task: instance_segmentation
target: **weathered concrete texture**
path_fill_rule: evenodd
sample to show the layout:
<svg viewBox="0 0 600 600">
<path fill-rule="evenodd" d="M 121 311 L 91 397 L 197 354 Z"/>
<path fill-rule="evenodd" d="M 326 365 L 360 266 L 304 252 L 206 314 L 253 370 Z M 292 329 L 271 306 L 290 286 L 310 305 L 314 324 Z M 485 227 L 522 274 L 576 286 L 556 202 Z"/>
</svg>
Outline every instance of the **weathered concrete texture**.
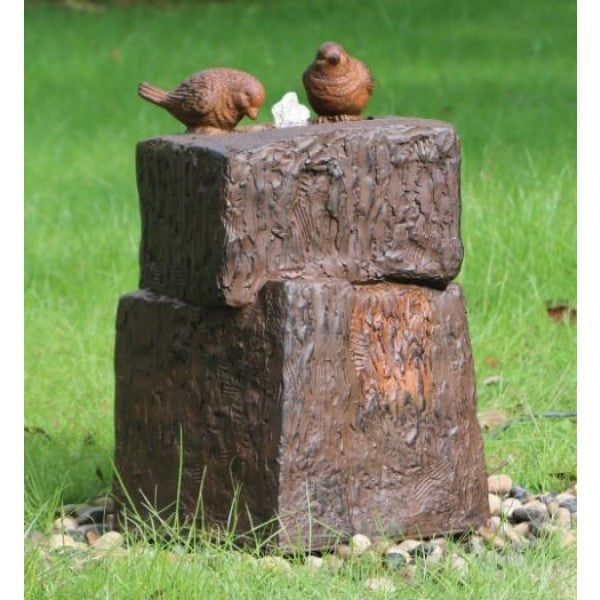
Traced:
<svg viewBox="0 0 600 600">
<path fill-rule="evenodd" d="M 427 535 L 476 527 L 489 515 L 481 436 L 476 418 L 473 368 L 462 292 L 452 283 L 443 291 L 403 284 L 354 285 L 340 280 L 267 282 L 253 305 L 237 309 L 196 307 L 143 291 L 123 297 L 119 306 L 116 357 L 116 461 L 126 487 L 140 506 L 144 497 L 160 508 L 175 501 L 180 449 L 183 455 L 181 504 L 183 516 L 192 517 L 203 480 L 203 510 L 207 523 L 226 523 L 233 498 L 233 485 L 240 484 L 240 531 L 278 516 L 283 529 L 278 538 L 279 544 L 328 546 L 338 533 Z"/>
<path fill-rule="evenodd" d="M 255 302 L 257 292 L 266 280 L 337 278 L 359 283 L 385 279 L 422 283 L 442 287 L 459 272 L 463 254 L 460 233 L 459 141 L 452 126 L 444 122 L 401 118 L 376 119 L 215 136 L 182 135 L 148 140 L 137 145 L 137 174 L 142 220 L 141 287 L 193 304 L 241 306 Z"/>
</svg>

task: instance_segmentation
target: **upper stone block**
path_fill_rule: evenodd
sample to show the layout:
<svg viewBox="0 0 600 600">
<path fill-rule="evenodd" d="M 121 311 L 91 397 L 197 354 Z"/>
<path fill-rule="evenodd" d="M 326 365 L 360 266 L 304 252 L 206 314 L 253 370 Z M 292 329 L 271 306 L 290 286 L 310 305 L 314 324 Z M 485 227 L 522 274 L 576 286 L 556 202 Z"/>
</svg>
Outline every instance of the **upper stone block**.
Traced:
<svg viewBox="0 0 600 600">
<path fill-rule="evenodd" d="M 137 175 L 142 219 L 141 264 L 141 287 L 193 304 L 241 306 L 252 303 L 266 280 L 336 278 L 358 283 L 385 279 L 422 283 L 442 287 L 459 273 L 463 252 L 460 235 L 460 154 L 458 137 L 452 126 L 444 122 L 396 117 L 212 136 L 180 135 L 141 141 L 137 148 Z"/>
</svg>

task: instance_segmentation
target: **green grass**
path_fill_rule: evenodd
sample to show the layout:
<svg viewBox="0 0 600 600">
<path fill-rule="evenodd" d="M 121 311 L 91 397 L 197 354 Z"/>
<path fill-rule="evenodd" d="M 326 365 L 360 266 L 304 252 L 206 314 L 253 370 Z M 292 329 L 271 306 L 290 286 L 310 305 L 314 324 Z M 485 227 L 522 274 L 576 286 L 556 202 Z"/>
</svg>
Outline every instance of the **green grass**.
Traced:
<svg viewBox="0 0 600 600">
<path fill-rule="evenodd" d="M 265 83 L 268 95 L 259 119 L 271 121 L 269 107 L 290 89 L 306 102 L 299 77 L 322 41 L 336 39 L 371 66 L 378 86 L 367 112 L 436 118 L 452 122 L 461 136 L 464 264 L 459 280 L 466 292 L 478 384 L 479 410 L 500 409 L 512 416 L 547 410 L 573 410 L 576 405 L 576 327 L 552 322 L 546 315 L 545 302 L 565 301 L 576 306 L 576 2 L 564 0 L 447 2 L 441 0 L 345 2 L 252 2 L 239 1 L 151 7 L 106 8 L 99 15 L 40 5 L 25 10 L 25 312 L 25 470 L 25 527 L 42 526 L 58 502 L 80 502 L 109 489 L 113 448 L 113 356 L 115 311 L 119 295 L 137 289 L 139 224 L 133 150 L 138 140 L 180 130 L 179 124 L 162 111 L 140 101 L 135 84 L 144 79 L 168 88 L 202 67 L 224 65 L 249 70 Z M 244 561 L 225 552 L 207 566 L 193 567 L 193 582 L 185 569 L 166 563 L 161 550 L 158 554 L 104 564 L 72 574 L 66 562 L 48 567 L 30 555 L 25 564 L 31 598 L 76 598 L 82 585 L 88 598 L 146 598 L 156 589 L 167 588 L 167 597 L 353 597 L 361 594 L 360 576 L 343 572 L 308 580 L 304 575 L 259 577 Z M 538 420 L 513 426 L 485 444 L 489 467 L 508 460 L 503 470 L 532 489 L 562 489 L 576 476 L 576 427 L 571 421 Z M 553 548 L 526 556 L 528 569 L 506 569 L 501 576 L 507 590 L 526 598 L 557 597 L 548 591 L 555 569 L 565 570 L 569 591 L 574 588 L 574 553 Z M 407 592 L 406 597 L 499 598 L 497 571 L 482 565 L 466 587 L 454 587 L 452 575 L 422 576 L 421 592 Z M 500 374 L 500 385 L 483 386 L 485 377 Z"/>
</svg>

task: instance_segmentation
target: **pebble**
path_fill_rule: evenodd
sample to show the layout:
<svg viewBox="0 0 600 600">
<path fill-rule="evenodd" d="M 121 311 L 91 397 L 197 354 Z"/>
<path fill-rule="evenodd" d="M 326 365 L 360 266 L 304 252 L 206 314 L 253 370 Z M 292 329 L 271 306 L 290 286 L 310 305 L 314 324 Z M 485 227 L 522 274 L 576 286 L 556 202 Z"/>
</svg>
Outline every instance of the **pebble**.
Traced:
<svg viewBox="0 0 600 600">
<path fill-rule="evenodd" d="M 418 541 L 411 539 L 406 539 L 399 544 L 399 548 L 405 551 L 410 555 L 412 550 L 417 547 L 422 543 Z"/>
<path fill-rule="evenodd" d="M 485 551 L 483 540 L 480 536 L 472 536 L 467 542 L 463 544 L 464 551 L 470 554 L 474 554 L 478 556 L 482 555 Z"/>
<path fill-rule="evenodd" d="M 306 559 L 305 563 L 307 568 L 312 572 L 315 572 L 322 568 L 324 563 L 323 558 L 311 555 L 309 555 Z"/>
<path fill-rule="evenodd" d="M 443 554 L 443 551 L 440 546 L 435 544 L 431 542 L 423 542 L 409 551 L 409 555 L 414 558 L 427 559 L 427 562 L 439 562 Z"/>
<path fill-rule="evenodd" d="M 526 521 L 532 522 L 536 521 L 540 522 L 545 520 L 548 516 L 548 508 L 542 503 L 533 501 L 514 509 L 511 514 L 511 519 L 514 523 L 518 523 Z"/>
<path fill-rule="evenodd" d="M 531 532 L 531 527 L 530 522 L 525 521 L 511 526 L 516 533 L 524 538 L 528 538 Z"/>
<path fill-rule="evenodd" d="M 457 554 L 450 555 L 449 563 L 451 569 L 458 572 L 461 576 L 465 576 L 468 572 L 468 563 L 464 558 Z"/>
<path fill-rule="evenodd" d="M 502 512 L 502 504 L 503 506 L 502 499 L 497 494 L 489 493 L 488 496 L 489 511 L 492 516 L 501 516 Z"/>
<path fill-rule="evenodd" d="M 510 519 L 512 513 L 515 509 L 520 507 L 523 505 L 521 501 L 515 498 L 507 497 L 502 502 L 501 510 L 503 515 Z"/>
<path fill-rule="evenodd" d="M 560 508 L 564 508 L 568 510 L 572 513 L 576 513 L 577 511 L 577 499 L 573 497 L 574 498 L 568 498 L 561 501 L 559 501 L 559 506 Z"/>
<path fill-rule="evenodd" d="M 526 538 L 516 531 L 513 526 L 508 523 L 503 523 L 500 529 L 500 533 L 504 539 L 506 539 L 516 546 L 524 546 L 526 543 Z"/>
<path fill-rule="evenodd" d="M 352 537 L 350 545 L 351 549 L 353 555 L 360 555 L 364 553 L 372 544 L 370 540 L 367 536 L 361 534 L 357 534 Z"/>
<path fill-rule="evenodd" d="M 486 524 L 483 525 L 477 530 L 483 541 L 497 549 L 501 549 L 505 547 L 505 542 L 499 530 L 499 525 L 501 525 L 493 520 L 499 517 L 491 517 Z"/>
<path fill-rule="evenodd" d="M 103 508 L 106 514 L 110 514 L 114 513 L 115 507 L 115 502 L 113 498 L 107 496 L 95 498 L 93 502 L 94 506 Z"/>
<path fill-rule="evenodd" d="M 514 485 L 509 492 L 509 496 L 516 499 L 520 500 L 521 502 L 525 502 L 529 499 L 530 495 L 528 491 L 524 486 Z"/>
<path fill-rule="evenodd" d="M 97 507 L 90 507 L 85 510 L 81 512 L 77 518 L 77 525 L 83 525 L 103 522 L 106 514 L 104 508 L 96 506 Z"/>
<path fill-rule="evenodd" d="M 498 375 L 493 375 L 484 379 L 483 382 L 484 385 L 488 385 L 497 384 L 502 382 L 502 377 Z"/>
<path fill-rule="evenodd" d="M 543 504 L 547 506 L 556 500 L 557 494 L 555 493 L 549 492 L 549 493 L 539 495 L 539 496 L 535 497 L 535 500 L 542 502 Z"/>
<path fill-rule="evenodd" d="M 74 547 L 77 543 L 70 535 L 58 533 L 59 534 L 52 534 L 48 539 L 48 545 L 50 549 L 58 549 L 66 546 L 70 547 Z"/>
<path fill-rule="evenodd" d="M 553 522 L 564 529 L 569 529 L 571 525 L 571 512 L 567 508 L 559 507 L 555 514 L 553 516 Z"/>
<path fill-rule="evenodd" d="M 87 506 L 88 505 L 74 504 L 66 504 L 56 509 L 55 513 L 55 517 L 60 517 L 61 515 L 68 516 L 72 516 L 76 517 L 78 513 L 79 508 L 83 506 Z"/>
<path fill-rule="evenodd" d="M 411 557 L 409 553 L 398 545 L 396 545 L 387 549 L 384 556 L 385 564 L 393 568 L 398 568 L 410 564 L 411 560 Z"/>
<path fill-rule="evenodd" d="M 513 487 L 511 478 L 508 475 L 500 474 L 488 477 L 488 491 L 490 494 L 507 495 Z"/>
<path fill-rule="evenodd" d="M 392 581 L 384 577 L 374 577 L 376 578 L 371 578 L 366 581 L 365 584 L 366 589 L 370 591 L 376 591 L 388 593 L 393 593 L 396 591 L 396 587 Z"/>
<path fill-rule="evenodd" d="M 123 536 L 119 532 L 111 531 L 106 533 L 101 536 L 93 543 L 93 547 L 98 550 L 108 550 L 116 548 L 121 546 L 123 542 Z"/>
<path fill-rule="evenodd" d="M 288 574 L 292 572 L 292 568 L 289 562 L 282 557 L 274 556 L 266 556 L 258 559 L 257 563 L 266 569 L 280 572 Z"/>
<path fill-rule="evenodd" d="M 74 518 L 65 516 L 66 517 L 61 517 L 57 518 L 54 522 L 54 529 L 61 530 L 73 530 L 77 529 L 77 523 Z"/>
<path fill-rule="evenodd" d="M 341 558 L 345 559 L 350 557 L 352 553 L 352 550 L 350 546 L 346 544 L 341 544 L 337 546 L 336 551 L 337 555 Z"/>
</svg>

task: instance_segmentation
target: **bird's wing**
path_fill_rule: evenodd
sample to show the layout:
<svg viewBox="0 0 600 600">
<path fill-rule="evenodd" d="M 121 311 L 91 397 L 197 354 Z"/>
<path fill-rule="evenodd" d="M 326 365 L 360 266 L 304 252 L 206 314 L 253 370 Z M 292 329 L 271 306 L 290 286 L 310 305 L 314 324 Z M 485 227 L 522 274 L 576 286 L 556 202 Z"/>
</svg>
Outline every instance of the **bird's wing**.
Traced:
<svg viewBox="0 0 600 600">
<path fill-rule="evenodd" d="M 170 94 L 172 101 L 177 104 L 183 112 L 200 116 L 208 113 L 213 109 L 215 101 L 215 88 L 207 78 L 197 78 L 191 77 L 184 82 Z"/>
</svg>

